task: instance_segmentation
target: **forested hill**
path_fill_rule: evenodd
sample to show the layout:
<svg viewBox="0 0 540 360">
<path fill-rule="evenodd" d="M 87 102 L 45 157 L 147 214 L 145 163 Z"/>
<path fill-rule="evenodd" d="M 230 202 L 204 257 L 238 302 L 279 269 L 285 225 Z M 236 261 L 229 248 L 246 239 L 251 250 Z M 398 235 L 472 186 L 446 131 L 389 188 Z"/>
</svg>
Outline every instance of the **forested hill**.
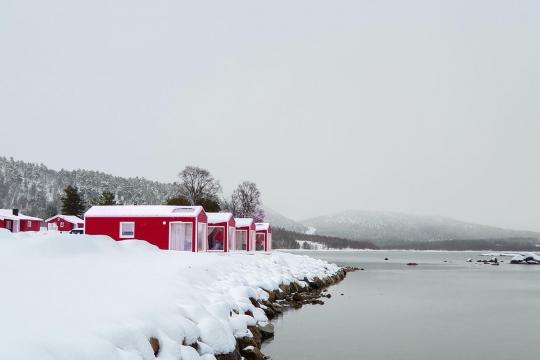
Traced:
<svg viewBox="0 0 540 360">
<path fill-rule="evenodd" d="M 322 248 L 327 249 L 377 249 L 378 247 L 370 241 L 356 241 L 332 236 L 314 235 L 287 230 L 278 227 L 274 227 L 272 237 L 273 248 L 292 249 L 298 249 L 300 246 L 298 241 L 309 242 L 313 244 L 320 244 Z"/>
<path fill-rule="evenodd" d="M 58 213 L 61 206 L 61 197 L 64 189 L 69 185 L 77 186 L 87 201 L 95 198 L 104 191 L 111 191 L 122 204 L 161 204 L 174 195 L 174 188 L 172 184 L 163 183 L 152 181 L 142 178 L 126 178 L 114 176 L 101 172 L 85 170 L 57 170 L 48 169 L 45 165 L 16 161 L 11 158 L 0 157 L 0 208 L 19 208 L 23 213 L 44 218 Z"/>
</svg>

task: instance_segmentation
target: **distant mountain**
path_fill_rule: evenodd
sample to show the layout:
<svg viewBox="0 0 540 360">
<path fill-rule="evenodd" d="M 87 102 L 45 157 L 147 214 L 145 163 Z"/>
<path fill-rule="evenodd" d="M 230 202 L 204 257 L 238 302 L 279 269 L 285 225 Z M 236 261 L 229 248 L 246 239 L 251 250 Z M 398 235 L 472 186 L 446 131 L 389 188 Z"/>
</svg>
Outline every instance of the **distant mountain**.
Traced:
<svg viewBox="0 0 540 360">
<path fill-rule="evenodd" d="M 538 232 L 511 230 L 469 223 L 443 217 L 414 215 L 392 212 L 382 212 L 351 210 L 334 214 L 317 217 L 301 221 L 302 224 L 315 228 L 315 234 L 341 237 L 354 240 L 369 240 L 377 244 L 409 242 L 436 242 L 452 240 L 491 240 L 526 239 L 539 242 L 540 236 Z"/>
<path fill-rule="evenodd" d="M 306 233 L 309 229 L 308 227 L 296 221 L 286 217 L 281 214 L 270 208 L 265 206 L 264 208 L 265 214 L 265 221 L 270 222 L 273 227 L 278 227 L 287 230 L 299 233 Z"/>
<path fill-rule="evenodd" d="M 31 163 L 0 157 L 0 208 L 18 208 L 27 214 L 45 218 L 57 213 L 61 207 L 61 199 L 64 188 L 70 185 L 78 186 L 86 201 L 95 198 L 105 190 L 109 191 L 115 194 L 117 200 L 124 204 L 161 204 L 174 194 L 174 188 L 172 184 L 150 181 L 143 178 L 126 178 L 114 176 L 100 172 L 85 170 L 63 170 L 57 171 L 48 168 L 44 165 Z"/>
</svg>

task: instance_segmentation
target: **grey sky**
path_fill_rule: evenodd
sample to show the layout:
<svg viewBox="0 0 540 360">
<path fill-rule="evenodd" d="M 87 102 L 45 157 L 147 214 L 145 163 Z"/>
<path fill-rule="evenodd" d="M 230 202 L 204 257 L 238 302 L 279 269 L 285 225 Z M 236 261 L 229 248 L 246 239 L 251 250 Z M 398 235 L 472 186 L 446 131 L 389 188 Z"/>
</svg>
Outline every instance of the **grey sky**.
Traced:
<svg viewBox="0 0 540 360">
<path fill-rule="evenodd" d="M 444 215 L 499 226 L 540 230 L 540 1 L 252 1 L 12 1 L 0 0 L 0 154 L 27 161 L 42 162 L 53 168 L 89 168 L 124 176 L 139 176 L 170 182 L 185 165 L 193 164 L 208 168 L 221 180 L 227 194 L 238 183 L 247 178 L 260 184 L 266 204 L 296 219 L 352 208 Z"/>
</svg>

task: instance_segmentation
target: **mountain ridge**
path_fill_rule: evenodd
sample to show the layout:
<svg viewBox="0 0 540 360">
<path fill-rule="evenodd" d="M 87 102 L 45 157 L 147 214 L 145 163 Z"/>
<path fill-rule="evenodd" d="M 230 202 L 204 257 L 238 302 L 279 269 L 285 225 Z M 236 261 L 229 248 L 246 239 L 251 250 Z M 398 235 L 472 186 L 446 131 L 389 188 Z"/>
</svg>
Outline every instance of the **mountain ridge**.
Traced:
<svg viewBox="0 0 540 360">
<path fill-rule="evenodd" d="M 500 239 L 521 238 L 540 239 L 540 233 L 526 230 L 514 230 L 462 221 L 448 217 L 429 215 L 417 215 L 388 211 L 347 210 L 339 212 L 315 217 L 299 221 L 304 225 L 316 228 L 316 234 L 336 236 L 354 240 L 368 240 L 380 242 L 419 241 L 477 240 L 486 239 Z"/>
</svg>

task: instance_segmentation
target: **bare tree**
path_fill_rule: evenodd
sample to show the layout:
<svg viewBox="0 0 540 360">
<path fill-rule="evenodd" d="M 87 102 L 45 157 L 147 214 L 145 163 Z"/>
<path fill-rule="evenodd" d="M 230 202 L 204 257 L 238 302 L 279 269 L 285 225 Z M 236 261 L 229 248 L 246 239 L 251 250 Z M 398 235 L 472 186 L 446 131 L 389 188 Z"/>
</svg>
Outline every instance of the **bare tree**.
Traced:
<svg viewBox="0 0 540 360">
<path fill-rule="evenodd" d="M 218 180 L 213 177 L 208 170 L 193 166 L 187 166 L 179 175 L 180 182 L 179 183 L 179 195 L 188 200 L 191 205 L 201 205 L 209 201 L 213 201 L 218 202 L 219 196 L 222 190 L 221 186 Z"/>
<path fill-rule="evenodd" d="M 256 222 L 260 222 L 264 220 L 264 212 L 262 208 L 261 195 L 255 182 L 245 181 L 235 189 L 226 205 L 229 211 L 233 212 L 234 215 L 238 217 L 246 217 L 253 218 Z"/>
</svg>

